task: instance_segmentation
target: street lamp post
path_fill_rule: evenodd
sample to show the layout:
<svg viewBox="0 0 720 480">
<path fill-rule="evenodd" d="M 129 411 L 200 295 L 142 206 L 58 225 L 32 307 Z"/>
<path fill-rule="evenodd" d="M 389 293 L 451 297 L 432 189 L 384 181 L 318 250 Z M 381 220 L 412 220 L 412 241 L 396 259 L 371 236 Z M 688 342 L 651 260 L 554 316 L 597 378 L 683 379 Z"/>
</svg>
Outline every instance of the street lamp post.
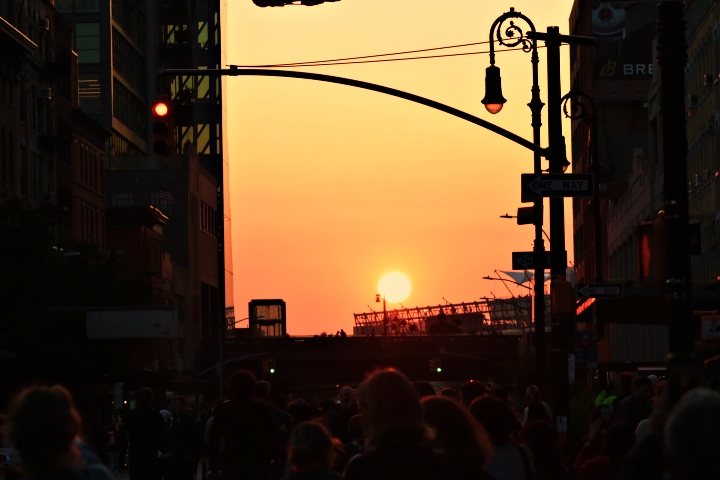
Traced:
<svg viewBox="0 0 720 480">
<path fill-rule="evenodd" d="M 526 22 L 532 32 L 535 32 L 535 26 L 529 18 L 512 8 L 496 19 L 490 30 L 490 66 L 486 71 L 486 95 L 482 102 L 490 113 L 495 114 L 499 112 L 506 100 L 502 95 L 499 68 L 495 66 L 494 42 L 496 37 L 499 44 L 511 48 L 521 44 L 524 52 L 531 52 L 532 75 L 531 100 L 528 105 L 531 110 L 533 134 L 533 143 L 539 146 L 541 141 L 541 115 L 544 104 L 540 99 L 540 91 L 538 79 L 538 66 L 539 60 L 536 40 L 529 41 L 512 19 L 503 34 L 503 25 L 506 20 L 517 18 Z M 541 383 L 545 378 L 546 372 L 545 310 L 544 283 L 535 281 L 533 312 L 535 330 L 534 339 L 536 359 L 536 370 L 537 382 Z M 535 234 L 533 249 L 535 255 L 534 268 L 535 278 L 543 279 L 545 274 L 544 265 L 544 258 L 545 247 L 543 237 L 543 201 L 540 197 L 533 202 Z M 534 174 L 542 174 L 541 154 L 534 152 Z"/>
<path fill-rule="evenodd" d="M 548 27 L 546 33 L 537 32 L 528 18 L 512 9 L 494 21 L 490 34 L 491 50 L 490 59 L 491 65 L 487 68 L 486 87 L 488 91 L 483 101 L 490 113 L 498 113 L 506 101 L 501 92 L 499 68 L 494 65 L 493 35 L 497 27 L 497 39 L 500 44 L 508 46 L 522 45 L 523 50 L 536 52 L 538 39 L 544 41 L 547 52 L 548 116 L 548 156 L 550 174 L 563 174 L 569 165 L 565 153 L 565 140 L 562 133 L 560 50 L 561 43 L 593 45 L 595 38 L 561 35 L 558 27 Z M 565 244 L 564 219 L 564 197 L 550 197 L 551 309 L 553 341 L 552 364 L 553 368 L 552 381 L 553 397 L 557 431 L 563 435 L 568 431 L 569 399 L 568 357 L 569 343 L 569 321 L 574 313 L 574 301 L 572 287 L 566 279 L 567 262 Z M 536 318 L 536 355 L 538 363 L 544 362 L 544 310 Z M 536 244 L 534 249 L 536 256 L 540 251 L 537 240 L 542 241 L 542 199 L 535 200 L 536 230 Z M 502 23 L 509 18 L 521 18 L 532 27 L 523 37 L 521 30 L 512 21 L 504 33 L 511 39 L 509 43 L 502 38 Z M 534 141 L 539 143 L 539 119 L 533 115 Z M 543 173 L 539 165 L 539 156 L 535 155 L 535 174 Z M 537 86 L 537 66 L 533 63 L 533 84 Z M 534 113 L 539 107 L 531 102 L 530 106 Z M 541 266 L 541 258 L 535 258 L 535 266 Z M 536 275 L 544 276 L 544 270 L 536 270 Z M 536 301 L 545 296 L 535 294 Z"/>
<path fill-rule="evenodd" d="M 382 298 L 383 310 L 383 336 L 386 337 L 387 335 L 387 326 L 388 322 L 386 308 L 386 298 L 384 294 L 376 294 L 376 302 L 380 302 Z"/>
</svg>

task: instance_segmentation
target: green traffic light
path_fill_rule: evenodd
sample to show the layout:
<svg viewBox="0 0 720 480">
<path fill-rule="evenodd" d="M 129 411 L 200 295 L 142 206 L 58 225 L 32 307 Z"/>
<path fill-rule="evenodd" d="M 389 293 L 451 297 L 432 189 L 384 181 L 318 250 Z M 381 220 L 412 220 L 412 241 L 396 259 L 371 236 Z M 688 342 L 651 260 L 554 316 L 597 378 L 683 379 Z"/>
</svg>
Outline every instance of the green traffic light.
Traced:
<svg viewBox="0 0 720 480">
<path fill-rule="evenodd" d="M 442 368 L 440 367 L 439 367 L 435 370 L 439 373 L 443 372 L 442 371 Z"/>
<path fill-rule="evenodd" d="M 273 368 L 272 368 L 268 371 L 272 374 L 276 373 L 275 372 L 275 369 Z"/>
</svg>

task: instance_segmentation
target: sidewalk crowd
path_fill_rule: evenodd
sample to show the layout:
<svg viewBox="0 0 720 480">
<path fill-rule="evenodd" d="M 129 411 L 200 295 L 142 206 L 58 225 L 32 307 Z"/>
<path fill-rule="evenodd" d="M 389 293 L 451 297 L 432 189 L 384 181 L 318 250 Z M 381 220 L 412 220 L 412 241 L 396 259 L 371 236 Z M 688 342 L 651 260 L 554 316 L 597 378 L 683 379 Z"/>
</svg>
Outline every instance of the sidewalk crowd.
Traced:
<svg viewBox="0 0 720 480">
<path fill-rule="evenodd" d="M 4 451 L 19 457 L 0 465 L 8 480 L 111 480 L 128 468 L 128 480 L 327 480 L 336 479 L 579 480 L 649 480 L 720 480 L 720 397 L 715 384 L 691 389 L 674 400 L 666 382 L 654 377 L 621 373 L 617 388 L 611 382 L 588 409 L 587 433 L 579 444 L 573 445 L 555 430 L 551 409 L 536 386 L 527 387 L 522 404 L 515 396 L 515 386 L 469 381 L 456 390 L 448 387 L 437 393 L 429 382 L 412 382 L 398 369 L 382 369 L 371 374 L 355 389 L 347 385 L 339 389 L 337 399 L 325 399 L 313 405 L 299 398 L 289 403 L 282 395 L 272 395 L 270 385 L 242 369 L 229 380 L 231 399 L 196 415 L 182 396 L 175 397 L 168 410 L 155 410 L 152 390 L 145 388 L 138 393 L 136 406 L 113 426 L 112 441 L 99 423 L 84 425 L 69 392 L 62 386 L 33 386 L 17 395 L 2 427 Z"/>
</svg>

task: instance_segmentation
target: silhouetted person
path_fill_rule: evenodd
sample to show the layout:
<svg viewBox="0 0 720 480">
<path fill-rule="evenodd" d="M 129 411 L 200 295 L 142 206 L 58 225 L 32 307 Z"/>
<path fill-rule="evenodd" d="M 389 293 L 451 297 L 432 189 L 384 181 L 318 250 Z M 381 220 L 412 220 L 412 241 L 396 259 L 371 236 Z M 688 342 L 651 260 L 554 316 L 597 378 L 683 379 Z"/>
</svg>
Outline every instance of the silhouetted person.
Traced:
<svg viewBox="0 0 720 480">
<path fill-rule="evenodd" d="M 533 477 L 534 471 L 532 453 L 528 447 L 516 444 L 516 436 L 521 428 L 519 421 L 508 405 L 495 398 L 481 397 L 473 401 L 470 407 L 470 412 L 480 423 L 485 429 L 494 447 L 493 457 L 485 466 L 485 470 L 497 480 L 525 480 Z"/>
<path fill-rule="evenodd" d="M 180 395 L 174 398 L 172 406 L 173 410 L 171 431 L 172 443 L 172 455 L 170 461 L 170 480 L 193 480 L 196 471 L 201 449 L 201 441 L 199 433 L 195 427 L 192 415 L 188 410 L 186 399 Z"/>
<path fill-rule="evenodd" d="M 347 464 L 355 455 L 362 454 L 365 449 L 365 438 L 361 423 L 361 417 L 359 414 L 352 416 L 348 423 L 348 430 L 352 439 L 352 440 L 344 445 L 344 451 L 340 461 L 335 466 L 334 470 L 341 472 L 344 471 Z"/>
<path fill-rule="evenodd" d="M 160 477 L 157 465 L 158 444 L 159 438 L 165 427 L 165 422 L 161 414 L 151 406 L 154 392 L 148 388 L 143 388 L 138 392 L 137 401 L 137 408 L 129 411 L 125 423 L 128 434 L 129 469 L 129 480 L 154 480 Z"/>
<path fill-rule="evenodd" d="M 240 370 L 230 378 L 230 391 L 233 399 L 218 406 L 212 423 L 208 448 L 209 467 L 214 477 L 221 470 L 226 480 L 266 480 L 270 475 L 273 462 L 280 459 L 281 453 L 274 420 L 268 406 L 254 400 L 255 378 L 252 373 Z M 220 452 L 221 441 L 224 445 L 224 451 Z"/>
<path fill-rule="evenodd" d="M 292 473 L 285 478 L 289 480 L 338 480 L 342 478 L 340 474 L 331 472 L 330 469 L 334 461 L 340 444 L 337 440 L 332 438 L 324 426 L 318 421 L 302 422 L 294 428 L 290 438 L 288 449 L 287 462 Z"/>
<path fill-rule="evenodd" d="M 413 387 L 417 393 L 419 398 L 421 399 L 428 396 L 432 396 L 436 394 L 434 387 L 430 383 L 426 381 L 414 381 L 412 383 Z"/>
<path fill-rule="evenodd" d="M 483 383 L 478 381 L 471 380 L 462 385 L 460 389 L 460 398 L 461 402 L 465 407 L 469 407 L 473 400 L 477 398 L 481 397 L 487 393 L 487 389 Z"/>
<path fill-rule="evenodd" d="M 450 398 L 455 401 L 459 403 L 460 401 L 460 397 L 458 393 L 455 389 L 448 387 L 444 388 L 444 390 L 443 388 L 439 394 L 446 397 Z"/>
<path fill-rule="evenodd" d="M 536 473 L 535 480 L 566 480 L 571 477 L 564 466 L 559 444 L 558 434 L 548 420 L 527 421 L 523 431 L 523 435 L 526 443 L 532 452 Z"/>
<path fill-rule="evenodd" d="M 621 471 L 623 462 L 635 443 L 635 439 L 634 428 L 625 422 L 618 422 L 610 427 L 602 443 L 600 454 L 583 463 L 576 472 L 576 478 L 579 480 L 613 480 L 617 478 Z"/>
<path fill-rule="evenodd" d="M 71 394 L 63 387 L 57 385 L 52 387 L 38 386 L 29 388 L 21 392 L 12 403 L 10 410 L 10 438 L 22 461 L 20 469 L 28 480 L 49 480 L 53 479 L 74 480 L 112 480 L 114 475 L 102 464 L 81 465 L 77 463 L 79 453 L 74 441 L 80 430 L 80 417 L 74 406 Z"/>
<path fill-rule="evenodd" d="M 334 403 L 327 411 L 327 424 L 332 434 L 340 440 L 344 444 L 350 442 L 352 439 L 348 429 L 348 422 L 355 412 L 352 406 L 353 397 L 355 392 L 353 388 L 349 386 L 344 386 L 339 390 L 338 399 L 338 403 Z"/>
<path fill-rule="evenodd" d="M 547 403 L 541 400 L 541 393 L 539 388 L 535 385 L 530 385 L 526 390 L 526 399 L 528 406 L 524 410 L 523 419 L 523 424 L 528 421 L 529 412 L 529 405 L 533 404 L 533 402 L 539 402 L 545 410 L 549 419 L 553 418 L 551 409 Z"/>
<path fill-rule="evenodd" d="M 491 479 L 490 475 L 484 470 L 484 464 L 492 457 L 492 445 L 482 426 L 458 402 L 443 396 L 429 396 L 421 399 L 421 404 L 425 421 L 434 432 L 434 436 L 431 444 L 434 448 L 439 449 L 451 460 L 452 477 L 459 480 L 470 480 Z"/>
<path fill-rule="evenodd" d="M 341 337 L 346 338 L 347 336 L 346 332 L 342 329 L 340 331 L 340 335 Z"/>
<path fill-rule="evenodd" d="M 346 480 L 395 480 L 399 479 L 426 480 L 447 479 L 448 473 L 445 462 L 429 445 L 430 431 L 423 421 L 418 396 L 407 377 L 393 368 L 374 372 L 358 388 L 358 406 L 360 410 L 363 427 L 370 448 L 364 453 L 355 457 L 348 463 L 343 476 Z"/>
<path fill-rule="evenodd" d="M 647 377 L 641 376 L 634 380 L 634 393 L 621 401 L 617 409 L 617 420 L 626 422 L 631 425 L 634 432 L 640 421 L 649 417 L 651 410 L 650 399 L 653 393 L 652 386 L 652 381 Z"/>
<path fill-rule="evenodd" d="M 696 388 L 684 394 L 679 401 L 670 415 L 664 429 L 668 460 L 671 470 L 679 480 L 708 480 L 720 478 L 720 434 L 718 428 L 720 424 L 720 396 L 717 392 L 704 388 Z"/>
</svg>

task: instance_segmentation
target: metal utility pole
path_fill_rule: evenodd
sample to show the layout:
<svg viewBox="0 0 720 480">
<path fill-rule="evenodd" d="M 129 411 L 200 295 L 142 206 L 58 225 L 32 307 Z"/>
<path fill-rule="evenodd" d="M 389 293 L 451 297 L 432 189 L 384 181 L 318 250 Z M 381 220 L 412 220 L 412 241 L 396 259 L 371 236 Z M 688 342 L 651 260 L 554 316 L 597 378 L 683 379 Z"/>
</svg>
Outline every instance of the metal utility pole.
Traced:
<svg viewBox="0 0 720 480">
<path fill-rule="evenodd" d="M 665 291 L 669 318 L 669 352 L 677 354 L 693 353 L 695 335 L 692 312 L 692 295 L 687 181 L 687 142 L 685 126 L 684 83 L 684 71 L 687 60 L 685 33 L 684 6 L 681 1 L 667 1 L 659 4 L 657 59 L 660 69 L 661 86 L 660 95 L 660 106 L 662 117 L 663 207 L 665 214 L 665 257 L 667 278 Z"/>
<path fill-rule="evenodd" d="M 551 263 L 551 304 L 553 345 L 552 358 L 552 380 L 553 405 L 557 431 L 562 434 L 568 433 L 569 399 L 568 352 L 570 347 L 569 334 L 569 325 L 574 315 L 574 294 L 571 283 L 566 280 L 567 254 L 565 248 L 564 197 L 550 197 L 550 241 Z M 563 174 L 569 163 L 566 158 L 565 141 L 562 132 L 562 105 L 560 47 L 562 43 L 594 45 L 594 38 L 560 35 L 558 27 L 547 27 L 547 33 L 529 32 L 529 38 L 545 41 L 547 56 L 548 102 L 548 127 L 549 171 L 551 175 Z"/>
</svg>

